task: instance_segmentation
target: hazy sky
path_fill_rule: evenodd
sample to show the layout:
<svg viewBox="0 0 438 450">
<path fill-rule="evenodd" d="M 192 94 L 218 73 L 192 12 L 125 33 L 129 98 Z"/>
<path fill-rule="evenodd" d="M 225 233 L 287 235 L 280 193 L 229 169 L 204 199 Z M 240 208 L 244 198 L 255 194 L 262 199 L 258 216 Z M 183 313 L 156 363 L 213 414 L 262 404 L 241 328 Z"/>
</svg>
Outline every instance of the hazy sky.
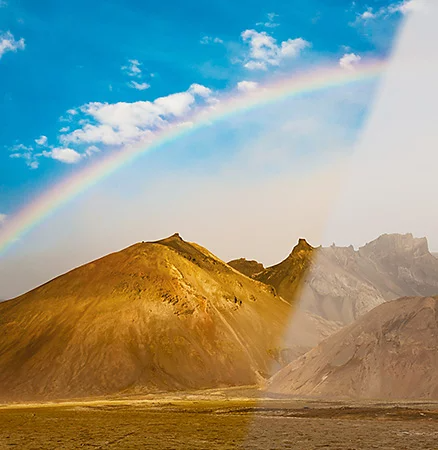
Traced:
<svg viewBox="0 0 438 450">
<path fill-rule="evenodd" d="M 213 97 L 215 92 L 237 88 L 248 89 L 278 74 L 328 62 L 351 71 L 368 57 L 389 55 L 398 26 L 405 20 L 387 73 L 378 81 L 351 85 L 273 104 L 213 125 L 186 138 L 145 155 L 65 205 L 0 256 L 0 298 L 10 298 L 78 265 L 141 240 L 156 240 L 178 231 L 185 239 L 199 242 L 225 260 L 243 256 L 272 264 L 286 257 L 299 237 L 306 237 L 313 245 L 333 243 L 359 246 L 385 232 L 411 232 L 418 236 L 428 236 L 432 248 L 438 249 L 438 218 L 434 201 L 438 185 L 435 177 L 437 140 L 436 85 L 438 65 L 434 24 L 438 7 L 426 2 L 344 2 L 342 7 L 329 7 L 312 0 L 298 16 L 293 14 L 293 6 L 278 2 L 250 17 L 240 10 L 221 29 L 214 20 L 193 17 L 196 33 L 179 28 L 184 37 L 180 52 L 166 54 L 168 34 L 150 53 L 136 43 L 141 32 L 130 34 L 119 48 L 117 67 L 108 63 L 105 79 L 89 51 L 81 62 L 77 53 L 74 61 L 62 61 L 62 73 L 69 74 L 68 82 L 82 86 L 60 96 L 60 103 L 39 104 L 36 123 L 26 127 L 31 117 L 9 115 L 13 127 L 1 136 L 7 149 L 1 163 L 0 213 L 8 220 L 16 208 L 28 202 L 57 178 L 86 165 L 91 159 L 141 138 L 148 130 Z M 2 26 L 11 34 L 4 34 L 0 67 L 1 87 L 11 98 L 12 111 L 27 101 L 15 80 L 2 72 L 34 63 L 41 37 L 35 37 L 39 14 L 30 2 L 22 2 L 20 12 L 25 21 L 18 25 L 12 1 L 6 8 L 10 18 Z M 139 5 L 135 2 L 110 2 L 114 8 L 105 12 L 127 19 Z M 167 15 L 167 11 L 154 11 L 155 20 L 166 20 L 168 31 L 182 18 Z M 35 84 L 36 96 L 44 95 L 46 87 Z M 59 80 L 52 89 L 63 91 L 67 85 Z M 67 21 L 67 13 L 61 8 L 52 18 L 59 14 Z M 181 71 L 181 78 L 167 74 L 173 70 Z M 183 63 L 184 53 L 195 61 Z M 72 43 L 81 47 L 83 35 Z M 58 46 L 47 37 L 47 45 Z M 107 45 L 116 46 L 112 36 Z M 0 114 L 9 114 L 7 105 Z"/>
</svg>

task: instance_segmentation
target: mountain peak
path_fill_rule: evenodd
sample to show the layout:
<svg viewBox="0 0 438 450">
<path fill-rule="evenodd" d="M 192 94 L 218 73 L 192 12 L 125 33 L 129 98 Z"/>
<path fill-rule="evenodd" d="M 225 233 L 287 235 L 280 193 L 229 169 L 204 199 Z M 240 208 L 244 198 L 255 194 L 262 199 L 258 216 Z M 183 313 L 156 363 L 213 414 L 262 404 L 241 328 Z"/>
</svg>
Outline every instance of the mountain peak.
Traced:
<svg viewBox="0 0 438 450">
<path fill-rule="evenodd" d="M 415 238 L 411 233 L 403 234 L 393 233 L 395 234 L 384 234 L 360 248 L 360 252 L 367 254 L 385 254 L 389 252 L 393 252 L 399 254 L 411 253 L 415 256 L 421 256 L 429 253 L 429 250 L 427 238 Z"/>
<path fill-rule="evenodd" d="M 300 252 L 307 252 L 312 251 L 315 249 L 303 238 L 299 238 L 298 243 L 293 249 L 291 255 L 295 255 Z"/>
<path fill-rule="evenodd" d="M 182 238 L 180 234 L 177 232 L 172 235 L 166 238 L 156 241 L 155 243 L 164 243 L 172 241 L 178 241 L 185 242 Z"/>
</svg>

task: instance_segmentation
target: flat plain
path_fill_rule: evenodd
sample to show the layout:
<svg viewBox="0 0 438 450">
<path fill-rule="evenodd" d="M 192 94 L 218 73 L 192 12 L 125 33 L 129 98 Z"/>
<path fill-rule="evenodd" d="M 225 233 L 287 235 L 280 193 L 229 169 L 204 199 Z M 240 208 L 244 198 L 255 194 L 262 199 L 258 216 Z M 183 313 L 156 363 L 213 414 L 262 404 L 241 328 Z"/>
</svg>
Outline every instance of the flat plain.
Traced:
<svg viewBox="0 0 438 450">
<path fill-rule="evenodd" d="M 177 396 L 159 396 L 143 398 L 96 400 L 47 404 L 7 405 L 0 407 L 0 449 L 124 449 L 301 449 L 438 449 L 438 403 L 385 403 L 321 402 L 300 399 L 270 398 L 257 399 L 252 392 L 246 397 L 220 395 L 216 392 L 212 395 L 188 394 Z"/>
</svg>

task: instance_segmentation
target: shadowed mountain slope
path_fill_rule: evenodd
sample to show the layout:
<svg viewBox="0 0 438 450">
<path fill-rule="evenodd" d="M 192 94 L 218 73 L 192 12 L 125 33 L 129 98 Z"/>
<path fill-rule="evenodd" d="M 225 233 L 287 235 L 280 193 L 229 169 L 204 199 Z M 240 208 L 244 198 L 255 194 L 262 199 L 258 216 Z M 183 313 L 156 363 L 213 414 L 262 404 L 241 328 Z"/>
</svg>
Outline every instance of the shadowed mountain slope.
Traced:
<svg viewBox="0 0 438 450">
<path fill-rule="evenodd" d="M 283 349 L 284 360 L 289 361 L 294 360 L 315 346 L 320 342 L 341 328 L 341 324 L 324 318 L 317 314 L 312 313 L 302 308 L 298 301 L 308 273 L 318 250 L 309 245 L 304 239 L 300 239 L 286 260 L 272 267 L 260 270 L 263 266 L 255 261 L 249 261 L 242 259 L 230 262 L 236 269 L 248 275 L 253 271 L 252 278 L 274 287 L 277 293 L 293 305 L 294 312 L 287 330 L 285 342 L 294 343 Z"/>
<path fill-rule="evenodd" d="M 438 399 L 438 297 L 419 298 L 415 297 L 400 299 L 384 303 L 329 338 L 312 350 L 280 371 L 270 380 L 268 390 L 275 392 L 300 396 L 399 399 Z"/>
<path fill-rule="evenodd" d="M 305 239 L 299 239 L 298 243 L 294 248 L 290 255 L 282 262 L 274 266 L 268 268 L 254 276 L 254 279 L 274 287 L 279 295 L 292 304 L 296 301 L 305 281 L 309 270 L 312 266 L 313 260 L 316 255 L 316 249 L 309 245 Z"/>
<path fill-rule="evenodd" d="M 76 397 L 115 394 L 121 392 L 137 392 L 252 384 L 270 375 L 280 356 L 280 340 L 289 320 L 291 309 L 287 303 L 273 293 L 271 288 L 241 274 L 198 245 L 185 242 L 177 235 L 154 243 L 140 243 L 69 272 L 15 299 L 0 304 L 0 399 L 5 400 L 21 400 Z"/>
</svg>

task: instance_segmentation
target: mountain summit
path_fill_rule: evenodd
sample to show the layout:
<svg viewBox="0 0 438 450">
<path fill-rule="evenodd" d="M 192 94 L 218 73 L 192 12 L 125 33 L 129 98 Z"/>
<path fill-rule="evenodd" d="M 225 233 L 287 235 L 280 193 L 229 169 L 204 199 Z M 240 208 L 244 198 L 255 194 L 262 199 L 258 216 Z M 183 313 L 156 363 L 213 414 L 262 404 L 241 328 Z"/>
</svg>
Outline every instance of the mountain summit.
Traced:
<svg viewBox="0 0 438 450">
<path fill-rule="evenodd" d="M 52 399 L 140 392 L 253 384 L 272 374 L 271 370 L 278 362 L 280 340 L 290 315 L 290 306 L 273 293 L 271 288 L 240 274 L 199 245 L 186 242 L 176 234 L 166 239 L 151 243 L 140 243 L 78 268 L 47 283 L 20 297 L 0 304 L 0 399 L 7 400 Z"/>
<path fill-rule="evenodd" d="M 254 276 L 255 279 L 262 282 L 273 286 L 279 295 L 292 304 L 296 301 L 306 279 L 308 272 L 312 266 L 313 259 L 316 255 L 316 249 L 309 245 L 305 239 L 299 239 L 298 243 L 293 249 L 289 256 L 285 260 L 278 264 L 268 268 L 259 273 Z"/>
</svg>

